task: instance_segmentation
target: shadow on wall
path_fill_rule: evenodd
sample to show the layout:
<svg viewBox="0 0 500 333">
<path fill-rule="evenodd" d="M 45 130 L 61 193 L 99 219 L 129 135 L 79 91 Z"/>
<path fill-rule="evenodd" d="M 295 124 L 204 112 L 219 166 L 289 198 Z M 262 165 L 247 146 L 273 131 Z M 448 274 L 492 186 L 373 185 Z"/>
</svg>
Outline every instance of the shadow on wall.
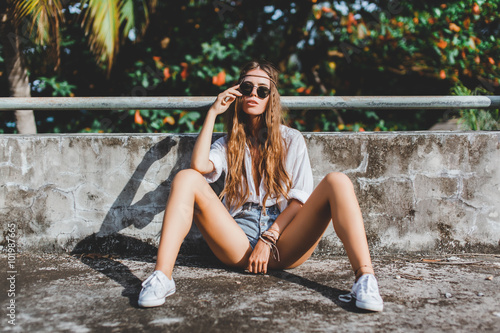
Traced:
<svg viewBox="0 0 500 333">
<path fill-rule="evenodd" d="M 125 257 L 132 258 L 142 262 L 154 262 L 157 249 L 153 244 L 155 240 L 153 239 L 148 242 L 129 236 L 118 233 L 132 225 L 138 229 L 142 229 L 151 223 L 156 215 L 164 211 L 166 202 L 169 194 L 171 183 L 178 172 L 189 167 L 190 155 L 179 156 L 169 175 L 156 189 L 145 194 L 142 199 L 133 204 L 132 202 L 147 172 L 152 165 L 166 156 L 176 145 L 179 152 L 191 152 L 194 144 L 194 138 L 186 137 L 180 137 L 178 141 L 169 136 L 150 148 L 121 192 L 118 196 L 109 210 L 98 232 L 91 235 L 80 241 L 75 247 L 71 253 L 89 267 L 104 274 L 123 286 L 122 296 L 129 298 L 130 305 L 137 307 L 137 299 L 141 286 L 141 280 L 125 265 L 115 258 Z M 192 251 L 198 253 L 212 253 L 202 238 L 201 234 L 193 223 L 190 231 L 181 248 L 181 253 L 188 253 Z M 217 193 L 221 190 L 222 182 L 216 182 L 212 187 Z M 210 266 L 217 267 L 217 263 L 209 260 Z"/>
<path fill-rule="evenodd" d="M 148 150 L 127 183 L 110 208 L 98 232 L 88 236 L 79 242 L 73 249 L 72 254 L 95 253 L 129 255 L 127 256 L 142 255 L 151 255 L 156 254 L 155 239 L 151 239 L 146 242 L 119 233 L 120 231 L 133 225 L 136 229 L 142 229 L 151 223 L 156 215 L 164 211 L 166 202 L 169 194 L 171 183 L 178 172 L 189 167 L 190 157 L 187 153 L 191 153 L 195 138 L 191 137 L 180 137 L 176 140 L 172 136 L 168 136 L 154 145 Z M 147 193 L 138 202 L 131 204 L 146 174 L 152 165 L 170 153 L 176 145 L 178 152 L 187 152 L 184 156 L 180 155 L 167 178 L 155 189 Z M 182 247 L 181 252 L 188 252 L 197 247 L 196 252 L 200 252 L 200 245 L 204 250 L 208 249 L 194 223 L 191 230 Z M 213 187 L 216 192 L 221 189 L 221 185 L 218 181 Z"/>
</svg>

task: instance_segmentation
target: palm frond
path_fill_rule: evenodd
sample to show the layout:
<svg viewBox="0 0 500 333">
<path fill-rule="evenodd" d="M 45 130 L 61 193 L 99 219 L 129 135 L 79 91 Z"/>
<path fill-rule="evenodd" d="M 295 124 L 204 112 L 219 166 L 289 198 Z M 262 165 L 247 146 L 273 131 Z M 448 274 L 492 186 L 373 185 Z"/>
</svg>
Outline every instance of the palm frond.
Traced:
<svg viewBox="0 0 500 333">
<path fill-rule="evenodd" d="M 120 25 L 119 0 L 85 0 L 83 3 L 88 5 L 84 19 L 85 31 L 89 38 L 90 47 L 100 63 L 107 63 L 108 74 L 114 59 L 118 51 L 120 38 L 119 37 Z"/>
<path fill-rule="evenodd" d="M 31 22 L 31 29 L 30 33 L 34 38 L 35 43 L 42 45 L 50 44 L 54 41 L 54 37 L 59 36 L 59 30 L 60 24 L 64 19 L 62 11 L 63 6 L 61 0 L 16 0 L 14 3 L 14 18 L 17 23 L 26 18 L 30 18 Z M 59 45 L 59 40 L 55 37 L 56 44 Z"/>
<path fill-rule="evenodd" d="M 154 12 L 156 8 L 157 4 L 157 0 L 150 0 L 148 1 L 144 0 L 140 1 L 140 5 L 137 1 L 131 0 L 121 0 L 120 13 L 120 22 L 123 26 L 123 35 L 125 39 L 131 30 L 135 29 L 136 35 L 137 40 L 141 40 L 140 39 L 144 34 L 149 23 L 149 11 Z"/>
<path fill-rule="evenodd" d="M 136 22 L 135 23 L 135 18 L 134 1 L 132 0 L 123 0 L 120 5 L 120 23 L 123 24 L 123 37 L 127 37 L 129 33 L 135 26 Z"/>
</svg>

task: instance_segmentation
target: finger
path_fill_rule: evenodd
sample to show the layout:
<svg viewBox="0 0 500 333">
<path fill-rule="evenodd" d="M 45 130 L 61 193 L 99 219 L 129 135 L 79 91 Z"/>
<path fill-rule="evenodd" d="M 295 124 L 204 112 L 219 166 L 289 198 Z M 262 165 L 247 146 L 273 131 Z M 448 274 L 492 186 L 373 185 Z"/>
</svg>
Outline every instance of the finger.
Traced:
<svg viewBox="0 0 500 333">
<path fill-rule="evenodd" d="M 253 261 L 252 261 L 249 266 L 249 271 L 252 273 L 256 273 L 256 263 Z"/>
<path fill-rule="evenodd" d="M 257 263 L 255 263 L 253 267 L 253 272 L 254 274 L 258 274 L 259 272 L 259 264 Z"/>
<path fill-rule="evenodd" d="M 252 272 L 253 259 L 251 258 L 250 257 L 247 265 L 247 270 L 250 272 Z"/>
<path fill-rule="evenodd" d="M 229 92 L 237 96 L 242 96 L 242 93 L 238 90 L 239 86 L 239 85 L 232 87 L 227 90 L 227 92 Z"/>
<path fill-rule="evenodd" d="M 222 102 L 224 106 L 225 105 L 228 103 L 232 103 L 236 98 L 233 96 L 228 96 L 224 97 Z"/>
</svg>

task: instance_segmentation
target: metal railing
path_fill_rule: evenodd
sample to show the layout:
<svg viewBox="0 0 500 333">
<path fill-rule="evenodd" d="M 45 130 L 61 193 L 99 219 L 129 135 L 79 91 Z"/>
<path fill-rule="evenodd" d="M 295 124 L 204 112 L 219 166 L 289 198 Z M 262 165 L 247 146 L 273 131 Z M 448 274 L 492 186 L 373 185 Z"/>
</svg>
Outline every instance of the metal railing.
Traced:
<svg viewBox="0 0 500 333">
<path fill-rule="evenodd" d="M 312 109 L 316 110 L 335 109 L 458 109 L 472 108 L 493 109 L 500 109 L 500 96 L 361 96 L 327 96 L 310 96 L 306 97 L 298 96 L 281 96 L 282 105 L 291 110 L 299 110 Z M 0 98 L 0 111 L 19 110 L 96 110 L 163 109 L 206 110 L 212 105 L 216 97 L 136 97 L 124 96 L 122 97 L 28 97 L 24 98 L 14 97 Z"/>
</svg>

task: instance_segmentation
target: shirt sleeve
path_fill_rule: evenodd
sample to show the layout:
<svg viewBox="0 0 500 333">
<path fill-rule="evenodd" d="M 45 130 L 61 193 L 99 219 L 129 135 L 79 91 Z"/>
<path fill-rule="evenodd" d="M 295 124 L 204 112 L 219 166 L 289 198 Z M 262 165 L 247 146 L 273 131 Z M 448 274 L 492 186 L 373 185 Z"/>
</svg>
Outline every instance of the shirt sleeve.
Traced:
<svg viewBox="0 0 500 333">
<path fill-rule="evenodd" d="M 215 169 L 210 173 L 204 175 L 205 179 L 210 183 L 217 181 L 223 172 L 227 174 L 227 146 L 226 137 L 222 137 L 214 142 L 211 146 L 209 155 L 209 159 L 214 165 Z"/>
<path fill-rule="evenodd" d="M 302 203 L 306 202 L 313 190 L 313 179 L 311 167 L 307 149 L 305 141 L 301 133 L 297 131 L 293 136 L 289 144 L 288 152 L 286 160 L 287 170 L 288 171 L 292 181 L 292 186 L 288 194 L 290 199 L 296 199 Z"/>
</svg>

